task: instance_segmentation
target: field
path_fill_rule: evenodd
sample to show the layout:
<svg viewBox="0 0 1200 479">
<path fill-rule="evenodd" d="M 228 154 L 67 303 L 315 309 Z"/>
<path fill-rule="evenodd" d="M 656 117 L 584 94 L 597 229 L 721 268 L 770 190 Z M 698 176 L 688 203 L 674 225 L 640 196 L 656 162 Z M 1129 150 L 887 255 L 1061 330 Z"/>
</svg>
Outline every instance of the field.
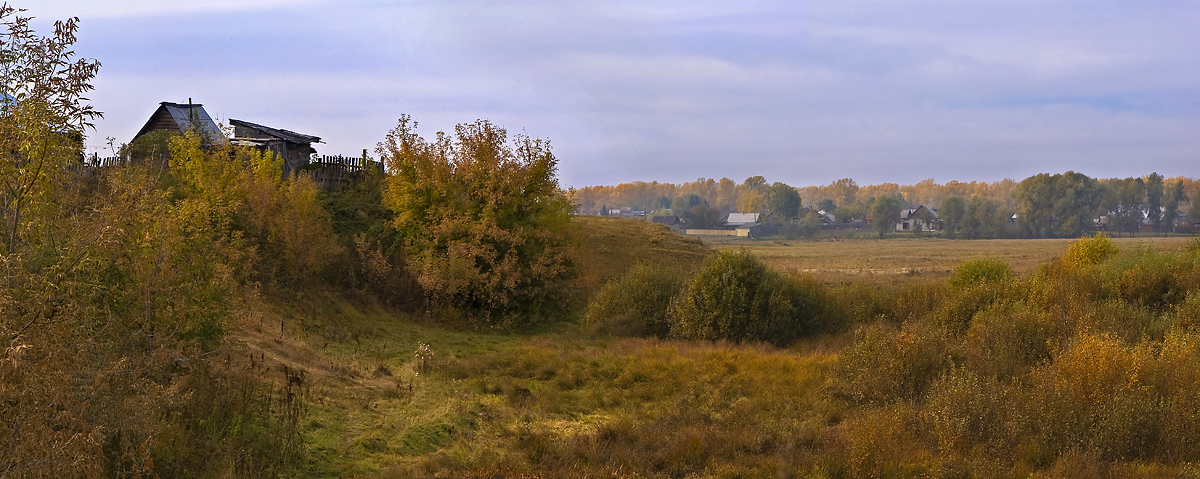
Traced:
<svg viewBox="0 0 1200 479">
<path fill-rule="evenodd" d="M 933 279 L 947 277 L 956 265 L 965 259 L 987 257 L 1005 260 L 1017 274 L 1031 273 L 1038 265 L 1061 256 L 1072 239 L 1034 239 L 954 240 L 934 238 L 851 239 L 816 241 L 758 241 L 720 237 L 704 237 L 706 244 L 717 250 L 745 249 L 781 270 L 813 274 L 817 278 L 829 281 L 893 281 L 906 279 Z M 1148 248 L 1163 252 L 1181 250 L 1191 237 L 1155 237 L 1146 235 L 1137 237 L 1113 238 L 1113 242 L 1124 250 Z"/>
<path fill-rule="evenodd" d="M 524 477 L 858 477 L 863 474 L 914 478 L 965 466 L 960 457 L 936 455 L 937 446 L 915 432 L 919 406 L 905 401 L 883 408 L 860 407 L 834 396 L 838 359 L 856 339 L 849 332 L 816 336 L 783 349 L 764 345 L 594 336 L 578 325 L 577 306 L 564 307 L 564 317 L 535 331 L 516 334 L 449 325 L 421 315 L 400 315 L 370 302 L 341 296 L 302 295 L 268 298 L 261 318 L 237 331 L 231 365 L 238 369 L 266 363 L 262 376 L 280 382 L 282 366 L 305 371 L 303 435 L 307 450 L 305 462 L 294 472 L 303 477 L 412 477 L 497 475 Z M 637 262 L 697 264 L 715 250 L 746 248 L 777 268 L 811 273 L 822 282 L 941 280 L 963 259 L 982 256 L 1004 259 L 1020 276 L 1063 254 L 1069 240 L 976 240 L 906 239 L 799 242 L 773 241 L 701 241 L 672 234 L 658 226 L 626 220 L 591 218 L 578 222 L 583 270 L 576 287 L 582 296 Z M 1037 469 L 1068 478 L 1086 467 L 1101 467 L 1097 475 L 1168 476 L 1182 471 L 1172 466 L 1106 464 L 1087 457 L 1064 456 L 1059 462 L 973 463 L 969 466 L 1020 478 Z M 1141 237 L 1114 240 L 1122 250 L 1181 250 L 1189 239 Z"/>
</svg>

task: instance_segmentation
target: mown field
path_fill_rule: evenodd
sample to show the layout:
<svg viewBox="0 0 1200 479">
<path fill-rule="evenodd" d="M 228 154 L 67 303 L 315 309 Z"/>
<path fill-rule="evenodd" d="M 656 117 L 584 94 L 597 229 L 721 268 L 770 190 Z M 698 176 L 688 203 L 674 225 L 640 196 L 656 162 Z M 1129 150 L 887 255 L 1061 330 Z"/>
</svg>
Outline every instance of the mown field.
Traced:
<svg viewBox="0 0 1200 479">
<path fill-rule="evenodd" d="M 733 250 L 744 249 L 782 270 L 811 274 L 822 279 L 852 281 L 893 281 L 906 279 L 935 279 L 947 277 L 956 265 L 965 259 L 989 257 L 1006 261 L 1018 275 L 1029 273 L 1040 265 L 1061 255 L 1073 239 L 1015 239 L 959 240 L 932 238 L 848 239 L 817 241 L 759 241 L 718 237 L 704 237 L 703 241 L 715 250 Z M 1143 236 L 1111 238 L 1123 250 L 1150 248 L 1164 252 L 1181 250 L 1191 239 L 1185 236 L 1161 237 Z"/>
<path fill-rule="evenodd" d="M 609 337 L 590 334 L 568 304 L 561 321 L 519 334 L 451 326 L 421 315 L 402 316 L 370 302 L 312 293 L 266 298 L 263 315 L 237 332 L 229 367 L 256 370 L 262 379 L 281 382 L 281 367 L 305 371 L 301 428 L 307 454 L 293 473 L 301 477 L 443 477 L 472 475 L 518 477 L 968 477 L 983 472 L 1004 477 L 1173 477 L 1198 470 L 1188 461 L 1159 461 L 1067 447 L 1060 455 L 1019 428 L 1000 435 L 1008 448 L 999 453 L 973 443 L 1004 426 L 968 418 L 980 410 L 991 422 L 1021 411 L 992 412 L 977 391 L 1005 391 L 996 401 L 1030 401 L 1020 384 L 946 373 L 943 364 L 991 364 L 968 345 L 981 340 L 1002 348 L 1006 336 L 1029 337 L 1029 330 L 992 321 L 964 333 L 946 332 L 932 325 L 972 307 L 946 296 L 945 279 L 961 259 L 988 255 L 1010 262 L 1020 277 L 1065 253 L 1069 240 L 960 241 L 901 239 L 880 241 L 711 243 L 716 250 L 745 248 L 779 268 L 809 272 L 834 285 L 826 297 L 874 304 L 891 319 L 877 324 L 863 312 L 867 336 L 855 336 L 853 324 L 840 332 L 813 336 L 784 348 L 761 344 Z M 694 267 L 711 254 L 700 242 L 642 223 L 610 219 L 586 219 L 578 223 L 584 271 L 576 285 L 581 296 L 640 261 Z M 1023 382 L 1064 375 L 1036 362 L 1061 353 L 1012 360 L 1013 350 L 995 350 L 1006 371 L 1034 371 Z M 1179 251 L 1187 238 L 1116 239 L 1123 251 Z M 1133 349 L 1144 333 L 1161 338 L 1162 325 L 1138 331 L 1127 328 Z M 950 303 L 949 308 L 910 308 L 904 298 Z M 1083 331 L 1114 318 L 1082 313 Z M 875 282 L 903 277 L 912 288 Z M 1124 350 L 1101 334 L 1099 346 Z M 1079 407 L 1104 409 L 1093 396 Z M 938 414 L 967 422 L 943 425 Z"/>
</svg>

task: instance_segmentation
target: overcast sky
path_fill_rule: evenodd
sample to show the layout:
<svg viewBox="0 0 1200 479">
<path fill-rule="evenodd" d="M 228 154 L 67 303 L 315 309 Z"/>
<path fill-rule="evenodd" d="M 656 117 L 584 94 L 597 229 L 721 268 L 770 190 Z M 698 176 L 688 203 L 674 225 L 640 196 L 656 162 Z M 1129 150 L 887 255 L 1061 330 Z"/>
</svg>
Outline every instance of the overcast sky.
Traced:
<svg viewBox="0 0 1200 479">
<path fill-rule="evenodd" d="M 861 183 L 1019 179 L 1041 172 L 1079 171 L 1094 177 L 1142 176 L 1154 170 L 1167 176 L 1200 176 L 1200 3 L 1191 1 L 1019 0 L 992 2 L 949 0 L 689 1 L 609 1 L 171 0 L 14 0 L 46 35 L 54 18 L 81 17 L 78 53 L 103 62 L 91 103 L 105 113 L 88 145 L 102 148 L 106 136 L 128 142 L 161 101 L 199 102 L 218 120 L 235 118 L 322 137 L 321 154 L 358 154 L 379 142 L 401 114 L 410 114 L 427 136 L 479 118 L 553 142 L 564 187 L 639 181 L 681 182 L 703 177 L 743 179 L 754 174 L 795 185 L 825 184 L 849 176 Z"/>
</svg>

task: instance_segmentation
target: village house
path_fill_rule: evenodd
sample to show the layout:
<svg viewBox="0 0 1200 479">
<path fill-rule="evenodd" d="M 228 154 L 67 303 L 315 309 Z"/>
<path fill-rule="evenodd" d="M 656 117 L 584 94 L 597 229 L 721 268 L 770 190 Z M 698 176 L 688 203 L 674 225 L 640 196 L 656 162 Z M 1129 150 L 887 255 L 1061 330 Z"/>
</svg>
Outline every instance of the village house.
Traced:
<svg viewBox="0 0 1200 479">
<path fill-rule="evenodd" d="M 925 231 L 938 231 L 942 230 L 942 222 L 938 217 L 936 211 L 921 205 L 916 208 L 901 210 L 900 216 L 900 220 L 895 227 L 896 231 L 910 231 L 914 230 Z"/>
<path fill-rule="evenodd" d="M 250 146 L 275 153 L 277 157 L 283 160 L 282 170 L 285 177 L 309 165 L 312 155 L 317 153 L 312 144 L 321 142 L 321 138 L 282 129 L 273 128 L 237 119 L 230 119 L 230 123 L 234 130 L 233 143 L 237 145 Z"/>
<path fill-rule="evenodd" d="M 311 157 L 317 152 L 311 144 L 321 142 L 321 138 L 288 130 L 275 128 L 232 118 L 229 125 L 233 127 L 233 139 L 227 138 L 225 134 L 200 103 L 191 103 L 189 98 L 189 104 L 162 102 L 135 136 L 134 141 L 148 133 L 156 131 L 166 131 L 182 134 L 188 131 L 194 131 L 217 143 L 223 144 L 229 142 L 235 145 L 253 147 L 261 150 L 275 153 L 282 161 L 282 175 L 286 177 L 309 165 Z"/>
<path fill-rule="evenodd" d="M 161 102 L 159 106 L 144 125 L 134 137 L 131 143 L 146 134 L 155 131 L 168 131 L 181 134 L 191 130 L 205 136 L 210 140 L 220 143 L 227 142 L 225 135 L 205 110 L 202 104 L 192 103 L 190 101 L 186 104 L 182 104 L 167 102 Z"/>
</svg>

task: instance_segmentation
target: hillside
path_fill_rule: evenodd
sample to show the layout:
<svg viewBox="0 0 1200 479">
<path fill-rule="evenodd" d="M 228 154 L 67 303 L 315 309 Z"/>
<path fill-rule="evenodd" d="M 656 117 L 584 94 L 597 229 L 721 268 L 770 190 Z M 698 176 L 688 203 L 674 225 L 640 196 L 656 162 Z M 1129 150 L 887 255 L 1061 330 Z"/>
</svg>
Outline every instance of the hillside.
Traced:
<svg viewBox="0 0 1200 479">
<path fill-rule="evenodd" d="M 588 337 L 572 324 L 562 323 L 534 335 L 445 326 L 428 317 L 397 312 L 370 300 L 329 292 L 307 291 L 291 294 L 264 295 L 257 318 L 234 331 L 230 367 L 256 371 L 259 378 L 282 386 L 284 367 L 302 371 L 306 411 L 301 430 L 309 452 L 300 472 L 304 476 L 349 475 L 400 477 L 455 471 L 532 471 L 537 463 L 525 456 L 529 434 L 537 433 L 539 441 L 584 440 L 619 419 L 618 427 L 628 427 L 694 390 L 693 380 L 714 381 L 726 376 L 704 377 L 700 373 L 711 369 L 724 371 L 744 353 L 720 347 L 628 339 L 614 341 Z M 702 243 L 644 222 L 604 218 L 575 218 L 580 245 L 576 266 L 581 273 L 575 287 L 580 305 L 598 286 L 639 262 L 696 265 L 710 253 Z M 771 352 L 769 361 L 809 361 Z M 648 381 L 668 390 L 628 389 Z M 423 343 L 430 353 L 424 359 L 416 353 Z M 632 405 L 652 398 L 656 400 L 631 409 Z M 632 367 L 652 358 L 653 365 Z M 680 366 L 692 372 L 678 376 Z"/>
</svg>

